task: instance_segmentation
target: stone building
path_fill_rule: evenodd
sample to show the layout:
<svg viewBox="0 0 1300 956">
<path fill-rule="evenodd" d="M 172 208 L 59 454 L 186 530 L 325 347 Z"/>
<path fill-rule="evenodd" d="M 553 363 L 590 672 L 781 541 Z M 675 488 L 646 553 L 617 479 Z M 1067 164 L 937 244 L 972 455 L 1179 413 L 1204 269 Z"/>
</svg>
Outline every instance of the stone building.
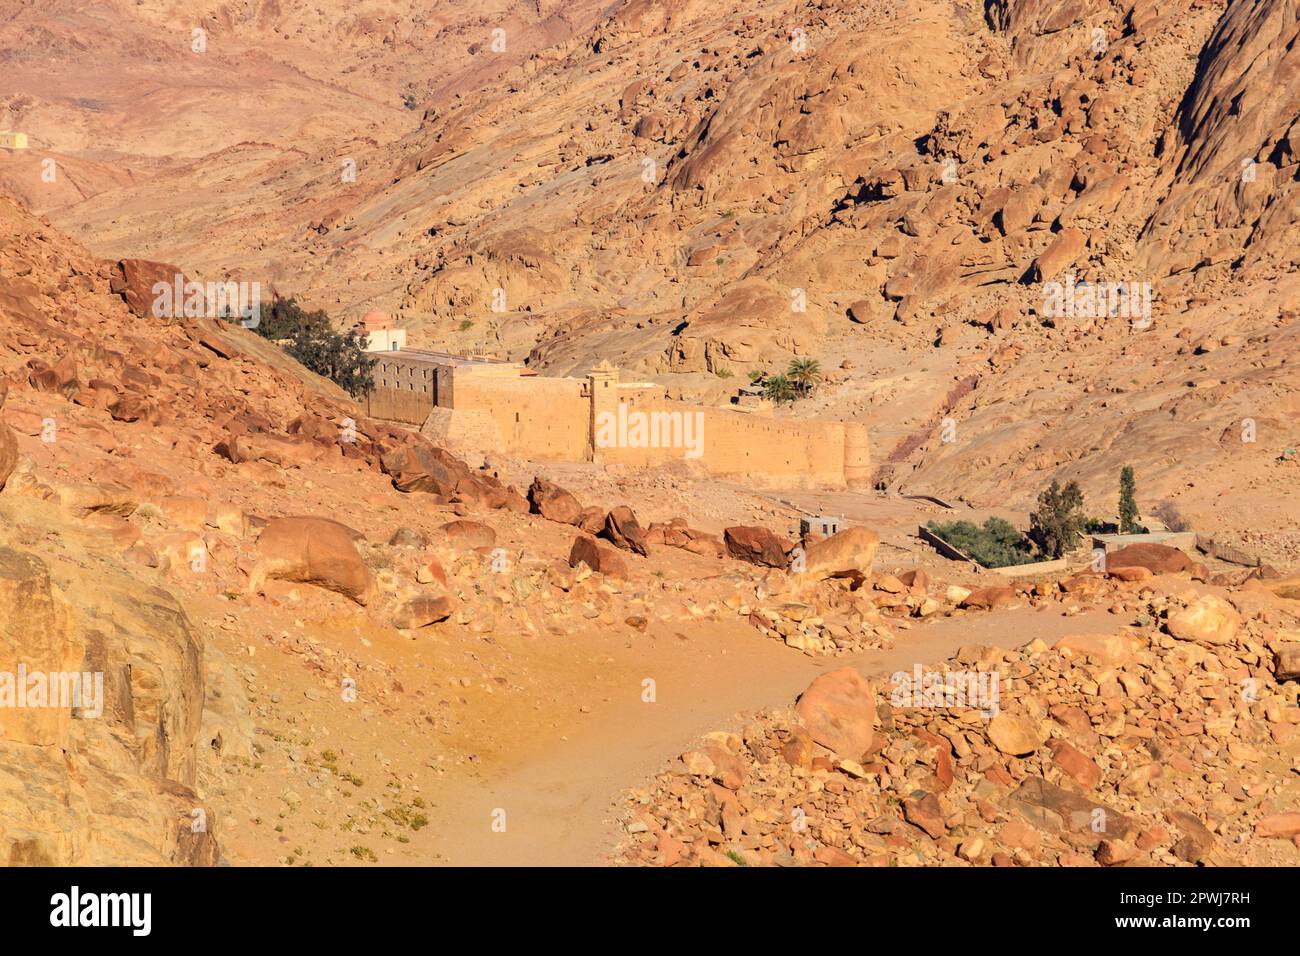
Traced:
<svg viewBox="0 0 1300 956">
<path fill-rule="evenodd" d="M 432 440 L 458 451 L 536 459 L 647 467 L 683 460 L 711 475 L 782 487 L 867 487 L 870 480 L 869 441 L 865 424 L 775 417 L 770 402 L 748 408 L 703 406 L 666 399 L 661 384 L 619 381 L 618 369 L 604 361 L 583 378 L 541 376 L 521 364 L 420 350 L 401 349 L 376 354 L 375 387 L 366 399 L 369 415 L 416 425 Z"/>
</svg>

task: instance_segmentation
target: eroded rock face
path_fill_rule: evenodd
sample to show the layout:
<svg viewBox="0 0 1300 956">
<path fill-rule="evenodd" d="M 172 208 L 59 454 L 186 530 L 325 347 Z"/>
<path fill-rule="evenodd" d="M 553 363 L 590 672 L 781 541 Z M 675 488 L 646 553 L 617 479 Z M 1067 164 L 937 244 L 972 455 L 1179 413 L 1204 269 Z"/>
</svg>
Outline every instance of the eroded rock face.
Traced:
<svg viewBox="0 0 1300 956">
<path fill-rule="evenodd" d="M 17 439 L 12 429 L 0 417 L 0 492 L 4 489 L 6 483 L 17 464 L 18 458 Z M 8 384 L 0 385 L 0 413 L 3 410 L 8 391 Z"/>
<path fill-rule="evenodd" d="M 23 667 L 31 695 L 34 675 L 58 674 L 64 682 L 76 673 L 84 689 L 79 698 L 57 697 L 52 681 L 46 708 L 8 700 L 0 715 L 0 863 L 11 865 L 210 865 L 218 861 L 217 820 L 195 792 L 199 730 L 204 703 L 202 648 L 183 610 L 169 592 L 146 586 L 116 573 L 102 573 L 92 580 L 77 577 L 77 567 L 58 568 L 62 597 L 56 596 L 49 565 L 32 554 L 0 547 L 0 673 L 12 679 Z M 197 810 L 206 823 L 201 830 L 191 826 Z M 76 604 L 75 618 L 65 599 Z"/>
<path fill-rule="evenodd" d="M 276 579 L 316 585 L 341 594 L 362 605 L 368 604 L 375 594 L 375 577 L 357 551 L 348 529 L 336 521 L 311 515 L 272 519 L 258 538 L 259 562 L 251 576 L 250 591 L 257 592 L 266 579 Z"/>
</svg>

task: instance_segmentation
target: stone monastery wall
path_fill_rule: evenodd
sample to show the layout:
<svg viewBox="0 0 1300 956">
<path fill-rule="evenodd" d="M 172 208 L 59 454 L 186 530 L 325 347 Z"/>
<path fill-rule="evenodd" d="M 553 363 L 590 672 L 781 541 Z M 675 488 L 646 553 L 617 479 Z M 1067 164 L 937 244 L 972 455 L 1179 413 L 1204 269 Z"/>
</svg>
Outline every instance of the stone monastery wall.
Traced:
<svg viewBox="0 0 1300 956">
<path fill-rule="evenodd" d="M 870 479 L 870 457 L 865 424 L 773 418 L 770 408 L 745 411 L 696 405 L 662 398 L 662 386 L 619 382 L 616 368 L 600 365 L 586 379 L 531 376 L 519 364 L 478 362 L 404 350 L 377 354 L 375 387 L 366 400 L 370 415 L 422 426 L 423 434 L 454 449 L 543 460 L 590 461 L 646 468 L 676 461 L 695 462 L 709 474 L 780 487 L 866 487 Z"/>
</svg>

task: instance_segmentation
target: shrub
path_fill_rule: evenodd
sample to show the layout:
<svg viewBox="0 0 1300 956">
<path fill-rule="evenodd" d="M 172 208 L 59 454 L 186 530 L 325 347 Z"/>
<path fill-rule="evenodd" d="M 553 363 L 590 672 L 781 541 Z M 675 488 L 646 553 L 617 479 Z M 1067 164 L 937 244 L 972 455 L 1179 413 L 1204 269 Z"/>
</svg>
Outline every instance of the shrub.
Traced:
<svg viewBox="0 0 1300 956">
<path fill-rule="evenodd" d="M 1085 527 L 1086 519 L 1083 513 L 1083 494 L 1077 483 L 1073 481 L 1063 487 L 1054 479 L 1050 486 L 1038 495 L 1038 509 L 1031 514 L 1031 526 L 1029 537 L 1048 559 L 1060 558 L 1068 551 L 1074 548 Z"/>
<path fill-rule="evenodd" d="M 793 402 L 797 394 L 794 383 L 785 375 L 778 375 L 767 379 L 765 386 L 765 396 L 777 404 Z"/>
<path fill-rule="evenodd" d="M 1161 521 L 1169 531 L 1184 532 L 1192 529 L 1190 523 L 1182 514 L 1176 503 L 1171 500 L 1167 499 L 1158 504 L 1153 510 L 1153 515 Z"/>
<path fill-rule="evenodd" d="M 982 527 L 963 520 L 946 523 L 930 522 L 927 526 L 929 530 L 985 567 L 992 568 L 1025 564 L 1034 561 L 1030 541 L 1005 519 L 991 517 L 985 521 Z"/>
</svg>

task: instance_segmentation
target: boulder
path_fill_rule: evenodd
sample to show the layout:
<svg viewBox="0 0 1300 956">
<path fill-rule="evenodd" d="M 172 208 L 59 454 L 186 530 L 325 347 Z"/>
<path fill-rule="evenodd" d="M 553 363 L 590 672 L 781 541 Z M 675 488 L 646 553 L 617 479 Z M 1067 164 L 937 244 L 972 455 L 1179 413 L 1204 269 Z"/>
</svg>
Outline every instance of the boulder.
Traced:
<svg viewBox="0 0 1300 956">
<path fill-rule="evenodd" d="M 153 290 L 155 284 L 161 282 L 174 289 L 177 276 L 182 276 L 182 284 L 186 281 L 178 267 L 164 263 L 140 259 L 123 259 L 116 264 L 110 282 L 110 292 L 120 295 L 130 310 L 138 317 L 152 317 L 152 305 L 157 297 Z M 181 314 L 184 302 L 173 303 L 173 316 Z"/>
<path fill-rule="evenodd" d="M 591 506 L 583 509 L 579 519 L 575 523 L 580 530 L 592 535 L 597 535 L 603 530 L 607 514 L 600 507 Z"/>
<path fill-rule="evenodd" d="M 1285 643 L 1276 647 L 1274 660 L 1275 668 L 1275 675 L 1278 681 L 1295 680 L 1300 678 L 1300 643 Z"/>
<path fill-rule="evenodd" d="M 1022 715 L 1014 715 L 1005 711 L 1001 711 L 989 721 L 986 731 L 989 740 L 1001 753 L 1014 756 L 1022 756 L 1030 754 L 1037 750 L 1047 738 L 1047 733 L 1040 723 Z"/>
<path fill-rule="evenodd" d="M 1208 645 L 1219 645 L 1232 643 L 1241 624 L 1241 617 L 1230 604 L 1217 596 L 1206 595 L 1184 609 L 1170 616 L 1165 624 L 1169 634 L 1178 639 Z"/>
<path fill-rule="evenodd" d="M 368 604 L 375 594 L 376 584 L 374 576 L 357 551 L 348 527 L 330 519 L 312 516 L 273 518 L 262 532 L 257 543 L 260 559 L 251 576 L 250 590 L 258 593 L 266 579 L 276 579 L 315 585 L 343 595 L 362 605 Z"/>
<path fill-rule="evenodd" d="M 1144 568 L 1154 574 L 1190 572 L 1195 565 L 1191 558 L 1179 549 L 1156 543 L 1141 542 L 1129 545 L 1106 555 L 1106 569 L 1112 573 L 1120 569 L 1139 567 Z"/>
<path fill-rule="evenodd" d="M 613 547 L 587 535 L 579 535 L 575 540 L 569 556 L 569 566 L 575 568 L 581 563 L 587 565 L 592 571 L 616 577 L 627 578 L 628 568 L 625 560 Z"/>
<path fill-rule="evenodd" d="M 528 491 L 528 501 L 531 512 L 553 521 L 573 525 L 578 524 L 583 514 L 583 509 L 578 499 L 565 489 L 540 477 L 535 477 Z"/>
<path fill-rule="evenodd" d="M 417 595 L 401 602 L 394 611 L 392 618 L 393 626 L 400 629 L 410 629 L 423 627 L 446 620 L 452 614 L 453 608 L 451 599 L 445 596 Z"/>
<path fill-rule="evenodd" d="M 991 609 L 1010 606 L 1018 601 L 1018 594 L 1015 589 L 1008 586 L 992 586 L 973 590 L 962 600 L 960 606 L 966 608 Z"/>
<path fill-rule="evenodd" d="M 618 506 L 607 513 L 601 535 L 620 549 L 636 552 L 644 557 L 648 554 L 646 533 L 628 506 Z"/>
<path fill-rule="evenodd" d="M 648 535 L 650 539 L 670 547 L 674 547 L 705 556 L 720 557 L 725 553 L 722 541 L 715 535 L 690 528 L 684 518 L 674 518 L 669 523 L 652 525 Z"/>
<path fill-rule="evenodd" d="M 1067 741 L 1058 738 L 1050 741 L 1053 764 L 1081 787 L 1087 790 L 1095 789 L 1103 779 L 1102 771 L 1092 759 Z"/>
<path fill-rule="evenodd" d="M 823 580 L 829 578 L 848 578 L 854 582 L 854 587 L 860 586 L 870 572 L 880 541 L 879 534 L 860 527 L 851 527 L 810 545 L 805 549 L 803 574 L 814 580 Z"/>
<path fill-rule="evenodd" d="M 871 748 L 876 716 L 875 687 L 854 668 L 846 668 L 822 674 L 812 682 L 799 698 L 795 710 L 813 741 L 832 751 L 841 759 L 857 761 Z"/>
<path fill-rule="evenodd" d="M 452 545 L 463 550 L 470 550 L 495 547 L 496 541 L 496 532 L 489 526 L 477 521 L 460 519 L 449 522 L 442 526 L 440 530 Z"/>
<path fill-rule="evenodd" d="M 1061 230 L 1049 245 L 1035 260 L 1031 267 L 1031 276 L 1034 282 L 1047 282 L 1075 263 L 1087 247 L 1087 238 L 1079 228 L 1069 227 Z"/>
<path fill-rule="evenodd" d="M 733 558 L 762 566 L 785 569 L 789 564 L 787 555 L 793 545 L 765 528 L 754 526 L 735 526 L 724 530 L 724 540 L 727 554 Z"/>
</svg>

